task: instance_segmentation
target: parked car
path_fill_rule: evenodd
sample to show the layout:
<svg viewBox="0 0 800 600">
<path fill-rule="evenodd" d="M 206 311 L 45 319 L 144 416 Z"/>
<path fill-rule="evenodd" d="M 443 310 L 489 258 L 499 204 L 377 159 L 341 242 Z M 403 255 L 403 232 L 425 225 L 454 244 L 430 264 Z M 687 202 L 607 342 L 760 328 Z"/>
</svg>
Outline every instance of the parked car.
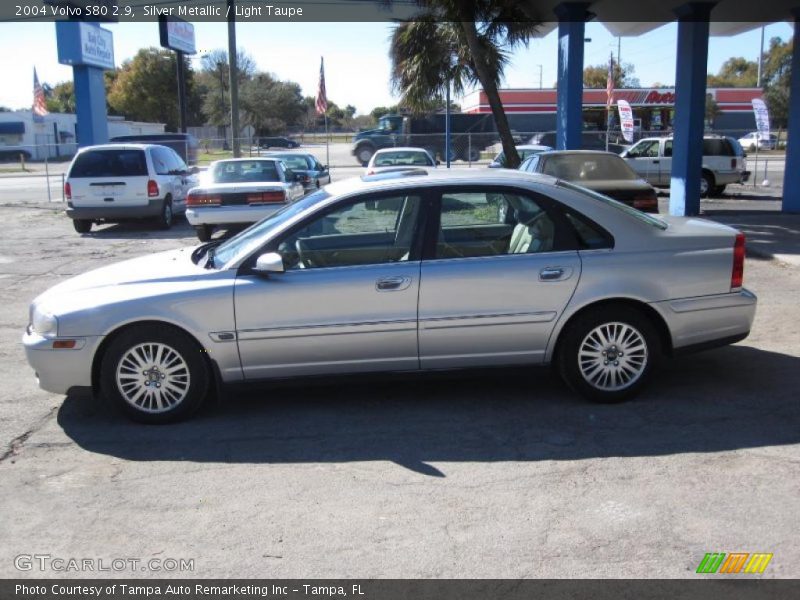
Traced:
<svg viewBox="0 0 800 600">
<path fill-rule="evenodd" d="M 217 161 L 211 164 L 200 185 L 191 189 L 188 194 L 186 216 L 201 241 L 209 241 L 216 226 L 246 224 L 253 223 L 275 212 L 303 196 L 302 175 L 293 173 L 278 158 L 240 158 Z"/>
<path fill-rule="evenodd" d="M 520 165 L 520 170 L 535 173 L 543 173 L 596 191 L 645 212 L 658 213 L 658 200 L 656 190 L 637 175 L 619 155 L 600 151 L 551 151 L 531 156 Z"/>
<path fill-rule="evenodd" d="M 272 136 L 270 137 L 263 137 L 259 138 L 258 144 L 260 148 L 268 149 L 273 147 L 286 148 L 296 148 L 300 146 L 299 142 L 290 138 L 281 136 Z"/>
<path fill-rule="evenodd" d="M 400 170 L 409 168 L 426 167 L 435 168 L 439 163 L 428 151 L 423 148 L 413 147 L 392 147 L 377 150 L 370 159 L 367 165 L 366 174 L 369 175 L 384 171 Z"/>
<path fill-rule="evenodd" d="M 88 233 L 94 223 L 116 222 L 134 219 L 153 219 L 158 227 L 166 229 L 171 227 L 175 215 L 184 213 L 186 209 L 186 196 L 189 189 L 196 184 L 196 168 L 189 168 L 175 151 L 165 146 L 149 144 L 120 144 L 90 146 L 80 149 L 73 159 L 66 173 L 64 191 L 67 204 L 66 215 L 73 220 L 74 229 L 79 233 Z"/>
<path fill-rule="evenodd" d="M 32 158 L 31 153 L 29 148 L 24 148 L 20 146 L 10 146 L 0 145 L 0 162 L 18 162 L 23 159 L 27 161 Z"/>
<path fill-rule="evenodd" d="M 742 149 L 735 139 L 722 136 L 708 135 L 703 138 L 703 151 L 701 181 L 701 197 L 722 194 L 728 184 L 746 182 L 750 176 Z M 658 187 L 669 187 L 671 179 L 673 137 L 653 137 L 643 139 L 621 154 L 638 175 L 652 185 Z"/>
<path fill-rule="evenodd" d="M 196 137 L 191 134 L 185 133 L 158 133 L 156 134 L 141 134 L 117 136 L 111 138 L 110 143 L 144 143 L 157 144 L 169 147 L 177 153 L 182 159 L 186 163 L 191 166 L 197 165 L 198 157 L 199 143 Z"/>
<path fill-rule="evenodd" d="M 295 173 L 302 175 L 302 183 L 306 192 L 318 189 L 322 186 L 331 182 L 331 178 L 329 169 L 327 165 L 323 165 L 317 160 L 315 156 L 309 153 L 304 153 L 286 152 L 280 153 L 272 152 L 268 156 L 282 160 L 286 167 Z"/>
<path fill-rule="evenodd" d="M 778 144 L 778 140 L 777 135 L 771 134 L 767 137 L 759 132 L 750 132 L 737 140 L 740 145 L 746 150 L 751 151 L 755 151 L 757 146 L 759 150 L 773 150 L 777 148 Z"/>
<path fill-rule="evenodd" d="M 548 146 L 534 145 L 517 145 L 516 149 L 519 155 L 521 161 L 523 161 L 530 156 L 543 152 L 553 150 L 553 148 Z M 506 168 L 507 165 L 505 155 L 502 150 L 487 167 L 492 168 Z"/>
<path fill-rule="evenodd" d="M 581 145 L 580 149 L 589 150 L 599 150 L 620 153 L 627 149 L 627 145 L 612 142 L 606 145 L 606 133 L 603 131 L 582 131 L 581 136 Z M 556 132 L 542 132 L 531 137 L 528 143 L 531 145 L 537 145 L 548 146 L 552 148 L 557 148 L 556 136 Z"/>
<path fill-rule="evenodd" d="M 594 402 L 624 401 L 639 392 L 662 357 L 735 342 L 749 335 L 757 298 L 743 287 L 744 236 L 732 228 L 702 219 L 649 215 L 587 189 L 546 176 L 512 171 L 418 169 L 333 182 L 229 239 L 128 260 L 63 281 L 33 300 L 23 345 L 41 388 L 59 394 L 90 387 L 137 421 L 166 422 L 188 417 L 214 388 L 222 394 L 230 384 L 312 375 L 553 364 L 571 387 Z M 489 197 L 501 193 L 514 210 L 514 223 L 498 223 L 491 212 Z M 535 395 L 537 376 L 531 375 L 531 394 Z"/>
</svg>

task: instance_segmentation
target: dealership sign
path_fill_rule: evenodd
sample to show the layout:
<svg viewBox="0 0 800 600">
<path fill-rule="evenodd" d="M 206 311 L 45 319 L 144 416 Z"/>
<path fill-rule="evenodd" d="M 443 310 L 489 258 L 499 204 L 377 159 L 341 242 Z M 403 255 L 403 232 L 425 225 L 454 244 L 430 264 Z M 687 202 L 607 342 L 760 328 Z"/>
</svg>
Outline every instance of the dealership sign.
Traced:
<svg viewBox="0 0 800 600">
<path fill-rule="evenodd" d="M 621 128 L 624 139 L 628 142 L 632 142 L 634 134 L 634 123 L 632 110 L 630 104 L 625 100 L 619 99 L 617 103 L 620 119 Z"/>
<path fill-rule="evenodd" d="M 187 54 L 196 54 L 194 25 L 179 19 L 169 18 L 161 18 L 159 21 L 160 45 L 164 47 Z"/>
<path fill-rule="evenodd" d="M 66 21 L 57 21 L 56 30 L 58 42 L 58 59 L 60 63 L 76 66 L 83 65 L 108 69 L 114 69 L 113 35 L 111 31 L 86 22 Z"/>
</svg>

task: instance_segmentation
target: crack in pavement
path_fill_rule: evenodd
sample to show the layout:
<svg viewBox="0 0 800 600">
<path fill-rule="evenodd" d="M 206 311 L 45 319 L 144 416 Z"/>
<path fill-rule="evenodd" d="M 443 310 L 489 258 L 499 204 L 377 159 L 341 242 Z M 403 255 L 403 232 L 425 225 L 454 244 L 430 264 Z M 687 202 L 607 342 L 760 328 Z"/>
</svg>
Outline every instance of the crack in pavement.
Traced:
<svg viewBox="0 0 800 600">
<path fill-rule="evenodd" d="M 30 436 L 39 431 L 54 415 L 59 407 L 55 406 L 50 409 L 35 425 L 20 435 L 11 440 L 6 450 L 0 456 L 0 464 L 9 458 L 20 454 L 23 446 Z"/>
</svg>

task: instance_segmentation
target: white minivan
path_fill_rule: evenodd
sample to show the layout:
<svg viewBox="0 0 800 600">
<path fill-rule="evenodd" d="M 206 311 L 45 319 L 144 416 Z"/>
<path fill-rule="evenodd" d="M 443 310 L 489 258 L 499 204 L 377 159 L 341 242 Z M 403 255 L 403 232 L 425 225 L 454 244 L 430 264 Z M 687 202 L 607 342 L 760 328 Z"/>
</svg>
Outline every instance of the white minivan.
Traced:
<svg viewBox="0 0 800 600">
<path fill-rule="evenodd" d="M 65 182 L 66 212 L 78 233 L 88 233 L 94 223 L 113 222 L 135 219 L 153 219 L 157 226 L 164 229 L 171 228 L 174 215 L 184 213 L 186 209 L 186 197 L 188 190 L 196 184 L 195 168 L 190 169 L 175 151 L 165 146 L 150 144 L 107 144 L 86 147 L 79 150 L 68 169 Z"/>
<path fill-rule="evenodd" d="M 701 179 L 701 197 L 722 194 L 726 186 L 733 183 L 744 183 L 750 175 L 742 148 L 734 138 L 706 134 L 703 139 L 703 149 Z M 673 143 L 673 137 L 654 138 L 644 138 L 620 154 L 640 177 L 655 187 L 669 187 L 671 182 Z"/>
</svg>

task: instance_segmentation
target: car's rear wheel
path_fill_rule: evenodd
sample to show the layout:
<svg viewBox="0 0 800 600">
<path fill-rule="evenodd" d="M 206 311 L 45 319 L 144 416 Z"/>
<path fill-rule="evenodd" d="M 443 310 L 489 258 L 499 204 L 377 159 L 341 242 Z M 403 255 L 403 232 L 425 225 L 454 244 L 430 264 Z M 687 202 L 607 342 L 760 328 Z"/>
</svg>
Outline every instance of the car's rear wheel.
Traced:
<svg viewBox="0 0 800 600">
<path fill-rule="evenodd" d="M 559 345 L 557 360 L 561 376 L 570 387 L 591 401 L 602 403 L 620 402 L 635 396 L 645 384 L 661 353 L 658 333 L 649 318 L 636 309 L 609 306 L 586 312 L 569 324 Z"/>
<path fill-rule="evenodd" d="M 700 189 L 700 198 L 707 198 L 715 186 L 714 178 L 712 174 L 706 171 L 701 174 Z"/>
<path fill-rule="evenodd" d="M 202 225 L 194 227 L 198 238 L 202 242 L 207 242 L 211 239 L 213 232 L 213 227 L 209 225 Z"/>
<path fill-rule="evenodd" d="M 474 147 L 469 147 L 463 150 L 462 156 L 462 160 L 470 162 L 477 162 L 480 157 L 480 152 L 478 148 Z"/>
<path fill-rule="evenodd" d="M 174 217 L 171 197 L 167 196 L 164 201 L 159 215 L 156 219 L 156 225 L 161 229 L 169 230 L 172 226 Z"/>
<path fill-rule="evenodd" d="M 374 153 L 374 149 L 369 146 L 363 146 L 357 150 L 356 156 L 358 161 L 363 165 L 361 166 L 367 166 L 371 158 Z"/>
<path fill-rule="evenodd" d="M 73 226 L 76 232 L 82 234 L 89 233 L 91 230 L 93 224 L 91 220 L 83 219 L 73 219 Z"/>
<path fill-rule="evenodd" d="M 202 349 L 186 334 L 170 326 L 145 325 L 122 332 L 111 344 L 102 359 L 101 368 L 101 388 L 106 398 L 119 409 L 136 421 L 147 423 L 164 423 L 177 421 L 186 418 L 199 408 L 207 394 L 209 383 L 208 369 L 202 354 Z"/>
</svg>

